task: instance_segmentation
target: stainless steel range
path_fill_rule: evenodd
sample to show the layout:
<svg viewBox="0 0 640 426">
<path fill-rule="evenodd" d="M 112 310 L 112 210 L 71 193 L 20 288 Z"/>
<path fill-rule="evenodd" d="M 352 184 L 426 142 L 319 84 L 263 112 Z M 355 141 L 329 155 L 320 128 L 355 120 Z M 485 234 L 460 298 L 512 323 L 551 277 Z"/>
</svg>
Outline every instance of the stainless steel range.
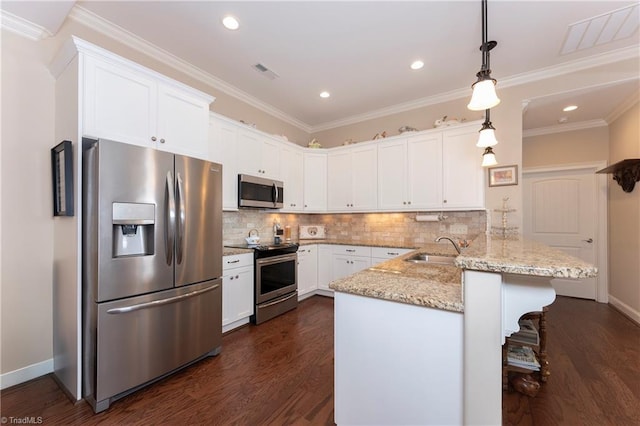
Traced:
<svg viewBox="0 0 640 426">
<path fill-rule="evenodd" d="M 297 280 L 297 252 L 299 245 L 295 243 L 285 243 L 276 245 L 258 245 L 254 246 L 242 245 L 233 245 L 227 247 L 242 248 L 252 248 L 254 252 L 254 295 L 255 309 L 251 319 L 252 323 L 259 324 L 297 307 L 298 303 Z"/>
</svg>

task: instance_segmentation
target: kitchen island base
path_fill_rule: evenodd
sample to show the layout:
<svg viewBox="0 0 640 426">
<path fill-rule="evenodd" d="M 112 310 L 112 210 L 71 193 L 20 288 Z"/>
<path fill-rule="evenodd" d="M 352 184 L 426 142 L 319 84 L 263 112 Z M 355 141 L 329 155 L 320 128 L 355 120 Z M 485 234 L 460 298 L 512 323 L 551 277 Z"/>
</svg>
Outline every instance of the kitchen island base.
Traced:
<svg viewBox="0 0 640 426">
<path fill-rule="evenodd" d="M 388 425 L 409 424 L 461 424 L 463 420 L 463 313 L 453 312 L 344 293 L 335 292 L 335 420 L 337 425 L 364 424 Z"/>
</svg>

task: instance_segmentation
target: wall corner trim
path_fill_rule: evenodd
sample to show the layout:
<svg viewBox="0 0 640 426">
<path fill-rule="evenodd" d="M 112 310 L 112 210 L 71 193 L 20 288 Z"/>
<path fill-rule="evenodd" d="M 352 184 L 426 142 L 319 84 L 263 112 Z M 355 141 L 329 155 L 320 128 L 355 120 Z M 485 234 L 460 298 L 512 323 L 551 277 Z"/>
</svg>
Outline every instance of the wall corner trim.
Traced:
<svg viewBox="0 0 640 426">
<path fill-rule="evenodd" d="M 609 293 L 608 299 L 609 297 L 609 304 L 624 315 L 637 324 L 640 325 L 640 312 L 634 309 L 619 299 L 610 294 Z"/>
</svg>

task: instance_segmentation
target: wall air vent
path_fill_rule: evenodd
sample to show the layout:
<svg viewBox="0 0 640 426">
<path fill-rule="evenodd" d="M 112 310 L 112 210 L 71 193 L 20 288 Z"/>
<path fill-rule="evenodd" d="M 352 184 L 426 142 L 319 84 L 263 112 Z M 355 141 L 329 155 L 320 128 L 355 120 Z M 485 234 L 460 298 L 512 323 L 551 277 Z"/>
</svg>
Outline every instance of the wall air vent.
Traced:
<svg viewBox="0 0 640 426">
<path fill-rule="evenodd" d="M 260 63 L 258 63 L 253 65 L 253 68 L 257 71 L 262 75 L 270 80 L 275 80 L 273 79 L 279 78 L 279 75 L 270 69 L 266 66 Z"/>
<path fill-rule="evenodd" d="M 560 54 L 564 55 L 580 50 L 627 38 L 634 35 L 638 31 L 639 23 L 639 4 L 633 4 L 628 6 L 600 15 L 571 24 L 568 29 Z"/>
</svg>

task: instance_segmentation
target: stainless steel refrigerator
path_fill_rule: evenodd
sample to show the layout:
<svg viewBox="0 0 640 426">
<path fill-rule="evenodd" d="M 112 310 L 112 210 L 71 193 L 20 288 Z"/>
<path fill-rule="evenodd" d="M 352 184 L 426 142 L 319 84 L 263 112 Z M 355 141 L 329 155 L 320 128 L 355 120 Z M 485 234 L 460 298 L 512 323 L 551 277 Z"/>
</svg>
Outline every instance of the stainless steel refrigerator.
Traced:
<svg viewBox="0 0 640 426">
<path fill-rule="evenodd" d="M 151 149 L 105 140 L 84 140 L 83 145 L 83 330 L 83 395 L 97 412 L 107 409 L 111 402 L 149 383 L 208 355 L 216 355 L 220 352 L 222 337 L 222 198 L 222 165 Z"/>
</svg>

